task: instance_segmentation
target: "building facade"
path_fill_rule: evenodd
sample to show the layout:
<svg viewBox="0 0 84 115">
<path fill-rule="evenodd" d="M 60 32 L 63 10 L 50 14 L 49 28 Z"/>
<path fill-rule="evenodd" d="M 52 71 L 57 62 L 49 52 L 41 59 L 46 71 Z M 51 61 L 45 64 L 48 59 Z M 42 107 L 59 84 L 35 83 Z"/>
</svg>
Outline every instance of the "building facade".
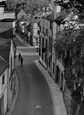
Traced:
<svg viewBox="0 0 84 115">
<path fill-rule="evenodd" d="M 40 19 L 40 30 L 39 45 L 39 60 L 48 71 L 51 76 L 58 85 L 61 90 L 63 91 L 64 89 L 65 84 L 64 73 L 64 67 L 62 63 L 62 60 L 59 60 L 56 56 L 56 49 L 54 49 L 54 45 L 56 41 L 56 36 L 58 32 L 59 31 L 61 26 L 60 23 L 66 16 L 66 11 L 62 9 L 61 8 L 58 4 L 51 3 L 53 4 L 53 13 L 49 15 L 46 15 Z"/>
<path fill-rule="evenodd" d="M 15 32 L 15 13 L 7 12 L 4 11 L 4 6 L 1 6 L 0 9 L 0 115 L 5 115 L 6 113 L 10 108 L 12 101 L 15 91 L 15 77 L 14 73 L 15 63 L 15 54 L 14 49 L 13 36 Z"/>
<path fill-rule="evenodd" d="M 8 65 L 5 60 L 2 59 L 2 56 L 0 59 L 0 115 L 4 115 L 5 114 L 7 110 L 8 96 L 7 97 L 8 93 L 7 95 L 8 85 Z M 3 67 L 1 67 L 1 64 L 3 64 Z M 1 69 L 2 68 L 4 69 Z"/>
<path fill-rule="evenodd" d="M 10 39 L 6 40 L 8 39 L 4 39 L 0 40 L 1 45 L 0 43 L 0 113 L 1 113 L 0 115 L 3 115 L 7 112 L 11 105 L 12 100 L 14 95 L 15 89 L 15 81 L 14 70 L 15 66 L 14 68 L 15 64 L 13 63 L 15 63 L 14 58 L 14 46 L 12 40 Z"/>
</svg>

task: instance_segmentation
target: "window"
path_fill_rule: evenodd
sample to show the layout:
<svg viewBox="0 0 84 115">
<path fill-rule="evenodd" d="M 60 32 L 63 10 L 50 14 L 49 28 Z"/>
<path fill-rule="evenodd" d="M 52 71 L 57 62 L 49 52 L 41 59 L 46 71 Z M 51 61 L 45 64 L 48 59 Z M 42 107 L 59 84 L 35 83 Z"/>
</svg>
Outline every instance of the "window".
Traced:
<svg viewBox="0 0 84 115">
<path fill-rule="evenodd" d="M 52 21 L 50 21 L 50 29 L 52 29 Z"/>
<path fill-rule="evenodd" d="M 54 62 L 53 64 L 53 74 L 54 72 Z"/>
<path fill-rule="evenodd" d="M 48 29 L 46 29 L 46 35 L 48 35 Z"/>
<path fill-rule="evenodd" d="M 47 54 L 45 52 L 45 62 L 47 65 Z"/>
<path fill-rule="evenodd" d="M 39 47 L 39 56 L 41 56 L 41 49 Z"/>
<path fill-rule="evenodd" d="M 43 58 L 43 52 L 42 54 L 42 60 Z"/>
<path fill-rule="evenodd" d="M 39 45 L 41 45 L 41 36 L 39 36 Z"/>
<path fill-rule="evenodd" d="M 2 86 L 5 82 L 5 75 L 3 75 L 2 78 Z"/>
<path fill-rule="evenodd" d="M 38 29 L 38 34 L 40 34 L 40 31 Z"/>
<path fill-rule="evenodd" d="M 38 28 L 40 25 L 40 21 L 38 24 Z"/>
<path fill-rule="evenodd" d="M 47 47 L 47 38 L 46 40 L 46 49 Z"/>
<path fill-rule="evenodd" d="M 40 32 L 41 30 L 41 25 L 39 28 Z"/>
<path fill-rule="evenodd" d="M 49 68 L 50 66 L 50 56 L 49 58 Z"/>
<path fill-rule="evenodd" d="M 49 49 L 52 50 L 52 39 L 53 38 L 49 37 Z"/>
<path fill-rule="evenodd" d="M 11 58 L 11 72 L 12 70 L 12 56 Z"/>
<path fill-rule="evenodd" d="M 44 38 L 42 36 L 42 46 L 44 46 Z"/>
<path fill-rule="evenodd" d="M 42 33 L 44 33 L 44 26 L 43 29 Z"/>
</svg>

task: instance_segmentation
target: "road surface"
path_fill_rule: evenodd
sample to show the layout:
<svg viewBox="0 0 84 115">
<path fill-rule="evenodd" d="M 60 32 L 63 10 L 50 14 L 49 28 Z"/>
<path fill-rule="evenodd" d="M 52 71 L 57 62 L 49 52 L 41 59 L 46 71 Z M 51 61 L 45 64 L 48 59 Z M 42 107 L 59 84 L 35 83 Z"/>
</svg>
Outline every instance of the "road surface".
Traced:
<svg viewBox="0 0 84 115">
<path fill-rule="evenodd" d="M 23 66 L 20 65 L 20 62 L 17 57 L 16 62 L 16 70 L 18 77 L 19 84 L 18 85 L 19 88 L 17 100 L 13 111 L 12 115 L 54 115 L 53 107 L 52 98 L 49 87 L 44 77 L 37 67 L 36 66 L 34 62 L 34 60 L 38 59 L 38 55 L 27 55 L 25 54 L 30 54 L 32 53 L 33 54 L 38 52 L 25 52 L 25 49 L 24 51 L 24 55 L 22 55 L 23 59 L 24 59 L 23 64 Z M 22 52 L 23 52 L 23 50 L 21 51 L 21 49 L 18 51 Z"/>
</svg>

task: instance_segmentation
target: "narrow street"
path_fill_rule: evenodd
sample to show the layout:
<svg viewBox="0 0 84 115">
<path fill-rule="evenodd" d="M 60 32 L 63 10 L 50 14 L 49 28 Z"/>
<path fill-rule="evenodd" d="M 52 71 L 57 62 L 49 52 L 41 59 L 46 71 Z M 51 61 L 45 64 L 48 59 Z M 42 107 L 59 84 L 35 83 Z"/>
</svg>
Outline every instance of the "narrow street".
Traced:
<svg viewBox="0 0 84 115">
<path fill-rule="evenodd" d="M 18 95 L 14 109 L 12 115 L 54 115 L 53 108 L 52 98 L 51 95 L 49 87 L 44 77 L 40 71 L 38 69 L 34 62 L 34 60 L 37 60 L 38 59 L 38 55 L 32 55 L 34 56 L 30 55 L 26 55 L 26 52 L 24 50 L 25 54 L 25 55 L 22 55 L 24 61 L 23 62 L 23 66 L 21 66 L 20 62 L 17 57 L 16 62 L 16 71 L 18 78 L 18 82 L 19 80 L 18 86 L 19 90 L 18 91 Z M 28 54 L 31 54 L 31 52 L 28 52 Z M 18 50 L 21 51 L 21 50 L 22 49 Z M 35 52 L 33 53 L 35 54 Z"/>
</svg>

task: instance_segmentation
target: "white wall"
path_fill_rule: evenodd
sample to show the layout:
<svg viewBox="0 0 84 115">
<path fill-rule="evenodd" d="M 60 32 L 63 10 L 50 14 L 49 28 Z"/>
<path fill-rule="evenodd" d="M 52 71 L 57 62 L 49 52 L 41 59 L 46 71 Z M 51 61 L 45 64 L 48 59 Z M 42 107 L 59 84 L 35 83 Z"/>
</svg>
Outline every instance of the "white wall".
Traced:
<svg viewBox="0 0 84 115">
<path fill-rule="evenodd" d="M 3 107 L 4 115 L 7 109 L 7 97 L 8 99 L 7 94 L 7 90 L 8 84 L 7 79 L 8 75 L 7 77 L 8 73 L 7 75 L 8 71 L 8 68 L 7 68 L 0 77 L 0 99 L 3 95 L 3 100 L 4 98 L 3 103 L 4 101 L 3 105 L 4 109 Z M 2 84 L 2 80 L 3 74 L 5 76 L 4 83 L 5 84 Z"/>
<path fill-rule="evenodd" d="M 7 86 L 4 92 L 4 113 L 6 113 L 7 107 Z"/>
<path fill-rule="evenodd" d="M 1 97 L 4 90 L 7 86 L 7 68 L 2 75 L 0 77 L 0 97 Z M 2 86 L 2 76 L 5 75 L 5 82 Z"/>
<path fill-rule="evenodd" d="M 11 66 L 13 71 L 14 67 L 14 56 L 13 43 L 11 39 L 11 42 L 10 52 L 9 59 L 9 78 L 11 74 Z M 9 96 L 9 100 L 8 98 L 9 102 L 9 106 L 10 104 L 11 106 L 12 96 L 11 83 L 11 82 L 10 80 L 9 85 L 9 90 L 8 88 Z M 12 58 L 12 66 L 11 63 L 11 56 Z M 11 76 L 11 77 L 15 77 L 13 76 L 15 75 Z"/>
<path fill-rule="evenodd" d="M 33 23 L 33 41 L 34 45 L 37 45 L 37 40 L 35 40 L 39 37 L 38 30 L 39 30 L 38 23 Z"/>
<path fill-rule="evenodd" d="M 11 65 L 13 70 L 14 68 L 14 54 L 13 43 L 11 39 L 11 45 L 10 49 L 9 62 L 9 75 L 10 77 L 11 69 Z M 11 56 L 12 58 L 12 66 L 11 63 Z"/>
</svg>

